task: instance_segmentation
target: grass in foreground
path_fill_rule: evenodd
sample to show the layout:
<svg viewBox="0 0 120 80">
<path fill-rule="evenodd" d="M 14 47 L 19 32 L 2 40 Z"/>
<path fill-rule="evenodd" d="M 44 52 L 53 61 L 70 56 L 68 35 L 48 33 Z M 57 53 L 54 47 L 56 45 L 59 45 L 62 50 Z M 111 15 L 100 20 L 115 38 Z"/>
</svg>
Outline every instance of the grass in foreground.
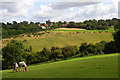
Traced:
<svg viewBox="0 0 120 80">
<path fill-rule="evenodd" d="M 25 72 L 21 72 L 13 73 L 11 69 L 9 70 L 3 70 L 2 72 L 3 78 L 118 78 L 118 54 L 109 54 L 105 55 L 102 55 L 92 56 L 80 58 L 78 58 L 67 60 L 57 62 L 49 63 L 34 65 L 29 66 L 28 69 L 30 71 Z"/>
</svg>

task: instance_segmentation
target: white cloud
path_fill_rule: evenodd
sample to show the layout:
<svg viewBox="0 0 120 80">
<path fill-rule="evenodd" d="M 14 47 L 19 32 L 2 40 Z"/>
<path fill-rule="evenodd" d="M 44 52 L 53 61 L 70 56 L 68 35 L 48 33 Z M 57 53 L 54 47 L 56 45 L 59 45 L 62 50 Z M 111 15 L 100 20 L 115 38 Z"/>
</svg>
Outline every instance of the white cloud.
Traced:
<svg viewBox="0 0 120 80">
<path fill-rule="evenodd" d="M 12 2 L 1 2 L 2 6 L 2 8 L 0 10 L 0 16 L 2 16 L 2 20 L 0 20 L 1 21 L 9 21 L 13 19 L 13 18 L 20 17 L 25 17 L 25 18 L 29 15 L 29 11 L 33 9 L 34 5 L 33 0 L 20 0 L 22 1 Z"/>
<path fill-rule="evenodd" d="M 116 9 L 115 8 L 114 4 L 110 5 L 112 4 L 108 4 L 100 3 L 95 5 L 91 5 L 85 6 L 85 7 L 81 9 L 80 7 L 79 10 L 79 11 L 74 18 L 76 18 L 74 19 L 78 21 L 84 19 L 82 20 L 91 19 L 108 19 L 112 18 L 117 17 L 118 14 Z"/>
<path fill-rule="evenodd" d="M 113 18 L 118 16 L 118 8 L 117 10 L 118 6 L 117 8 L 118 1 L 114 0 L 112 0 L 111 4 L 110 2 L 108 2 L 100 3 L 96 4 L 92 2 L 91 3 L 87 2 L 63 2 L 65 3 L 61 2 L 57 3 L 48 5 L 44 5 L 40 6 L 40 10 L 39 11 L 35 11 L 34 14 L 36 16 L 40 19 L 37 20 L 43 21 L 42 20 L 46 21 L 44 20 L 51 19 L 53 21 L 61 21 L 59 20 L 66 21 L 64 20 L 69 21 L 73 21 L 71 20 L 79 21 L 83 21 L 87 19 L 108 19 Z"/>
<path fill-rule="evenodd" d="M 96 4 L 100 2 L 58 2 L 53 4 L 50 6 L 54 9 L 67 9 L 73 7 L 78 7 L 87 5 Z"/>
<path fill-rule="evenodd" d="M 59 16 L 64 15 L 64 10 L 55 10 L 51 7 L 48 5 L 40 5 L 40 10 L 34 11 L 33 14 L 34 17 L 32 18 L 38 21 L 42 21 L 42 22 L 49 19 L 55 18 Z"/>
<path fill-rule="evenodd" d="M 33 0 L 20 0 L 22 1 L 12 2 L 8 2 L 2 3 L 2 9 L 0 9 L 0 17 L 2 14 L 2 21 L 10 21 L 14 20 L 21 21 L 25 20 L 36 21 L 34 22 L 38 21 L 43 22 L 49 19 L 52 21 L 73 21 L 71 20 L 78 21 L 82 21 L 88 19 L 104 19 L 116 17 L 118 16 L 118 1 L 120 0 L 112 0 L 113 3 L 109 3 L 103 2 L 105 3 L 91 2 L 62 2 L 51 4 L 53 3 L 47 4 L 40 4 L 40 9 L 35 9 L 35 4 Z M 0 20 L 1 22 L 1 18 Z"/>
</svg>

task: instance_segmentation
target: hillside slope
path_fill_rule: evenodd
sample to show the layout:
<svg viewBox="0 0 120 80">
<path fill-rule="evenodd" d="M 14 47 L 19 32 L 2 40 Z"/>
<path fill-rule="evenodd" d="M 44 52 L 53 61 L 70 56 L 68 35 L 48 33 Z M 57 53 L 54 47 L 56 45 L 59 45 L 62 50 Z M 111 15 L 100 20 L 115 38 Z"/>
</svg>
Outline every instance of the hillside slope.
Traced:
<svg viewBox="0 0 120 80">
<path fill-rule="evenodd" d="M 99 42 L 103 40 L 106 41 L 110 42 L 109 41 L 113 40 L 112 33 L 110 32 L 84 32 L 68 31 L 52 31 L 48 33 L 43 32 L 41 33 L 46 33 L 42 35 L 38 35 L 34 37 L 32 36 L 34 35 L 30 35 L 30 37 L 26 37 L 28 36 L 24 34 L 24 36 L 20 35 L 19 37 L 15 38 L 16 39 L 20 41 L 24 42 L 24 46 L 27 48 L 29 48 L 31 45 L 32 47 L 34 51 L 34 52 L 39 51 L 41 51 L 44 47 L 49 48 L 53 46 L 62 47 L 70 45 L 77 45 L 77 46 L 81 44 L 82 43 L 86 42 L 89 43 L 94 43 L 92 44 Z M 3 46 L 4 46 L 8 43 L 6 38 L 6 40 L 5 41 L 5 39 L 1 42 L 3 42 Z M 10 40 L 9 38 L 8 41 Z"/>
<path fill-rule="evenodd" d="M 12 77 L 17 78 L 117 78 L 118 76 L 118 54 L 108 54 L 106 55 L 101 55 L 85 57 L 81 58 L 77 58 L 68 60 L 61 61 L 59 62 L 47 63 L 34 65 L 28 66 L 28 70 L 30 71 L 24 72 L 19 72 L 13 73 L 11 69 L 9 70 L 3 70 L 2 72 L 3 78 L 14 78 Z"/>
</svg>

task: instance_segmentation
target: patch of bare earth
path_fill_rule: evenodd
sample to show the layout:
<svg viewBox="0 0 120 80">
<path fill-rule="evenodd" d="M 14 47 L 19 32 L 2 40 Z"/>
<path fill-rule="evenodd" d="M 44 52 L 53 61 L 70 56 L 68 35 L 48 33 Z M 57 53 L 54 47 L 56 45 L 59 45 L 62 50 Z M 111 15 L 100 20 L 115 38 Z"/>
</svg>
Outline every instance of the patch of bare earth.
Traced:
<svg viewBox="0 0 120 80">
<path fill-rule="evenodd" d="M 85 30 L 87 29 L 75 28 L 58 28 L 55 30 Z"/>
</svg>

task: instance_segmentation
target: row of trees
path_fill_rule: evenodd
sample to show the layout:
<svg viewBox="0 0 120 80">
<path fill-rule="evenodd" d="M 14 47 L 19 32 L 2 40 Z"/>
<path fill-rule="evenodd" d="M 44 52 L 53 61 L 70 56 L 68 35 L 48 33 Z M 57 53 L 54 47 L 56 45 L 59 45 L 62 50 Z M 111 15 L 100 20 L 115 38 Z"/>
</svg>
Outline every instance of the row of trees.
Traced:
<svg viewBox="0 0 120 80">
<path fill-rule="evenodd" d="M 112 19 L 102 20 L 98 20 L 98 21 L 94 19 L 95 20 L 86 20 L 83 22 L 78 22 L 70 21 L 68 25 L 66 26 L 62 26 L 62 24 L 66 24 L 67 23 L 66 21 L 62 22 L 61 21 L 57 22 L 51 22 L 50 20 L 46 21 L 46 25 L 47 24 L 51 27 L 46 28 L 49 29 L 53 29 L 62 27 L 73 28 L 81 28 L 89 30 L 104 30 L 109 28 L 107 27 L 113 26 L 116 22 L 117 24 L 118 19 L 114 18 Z M 42 28 L 37 25 L 38 24 L 44 25 L 43 24 L 45 23 L 41 23 L 37 22 L 36 23 L 32 22 L 28 23 L 29 22 L 25 21 L 18 23 L 15 21 L 14 21 L 11 23 L 7 22 L 6 24 L 4 23 L 0 23 L 1 26 L 2 24 L 2 38 L 8 38 L 19 34 L 28 33 L 32 33 L 43 30 Z"/>
<path fill-rule="evenodd" d="M 7 38 L 20 34 L 26 33 L 30 33 L 38 31 L 39 31 L 43 28 L 38 27 L 36 24 L 37 23 L 30 22 L 29 25 L 27 21 L 25 21 L 18 23 L 15 21 L 12 22 L 14 23 L 8 23 L 7 21 L 7 24 L 3 23 L 1 23 L 2 25 L 2 36 L 3 38 Z"/>
<path fill-rule="evenodd" d="M 117 18 L 112 18 L 114 19 L 109 20 L 111 19 L 103 20 L 98 20 L 98 21 L 94 19 L 92 20 L 86 20 L 83 22 L 78 22 L 76 23 L 72 21 L 68 23 L 70 24 L 66 27 L 68 28 L 81 28 L 89 30 L 105 30 L 109 28 L 107 27 L 110 27 L 116 24 L 118 20 Z"/>
</svg>

